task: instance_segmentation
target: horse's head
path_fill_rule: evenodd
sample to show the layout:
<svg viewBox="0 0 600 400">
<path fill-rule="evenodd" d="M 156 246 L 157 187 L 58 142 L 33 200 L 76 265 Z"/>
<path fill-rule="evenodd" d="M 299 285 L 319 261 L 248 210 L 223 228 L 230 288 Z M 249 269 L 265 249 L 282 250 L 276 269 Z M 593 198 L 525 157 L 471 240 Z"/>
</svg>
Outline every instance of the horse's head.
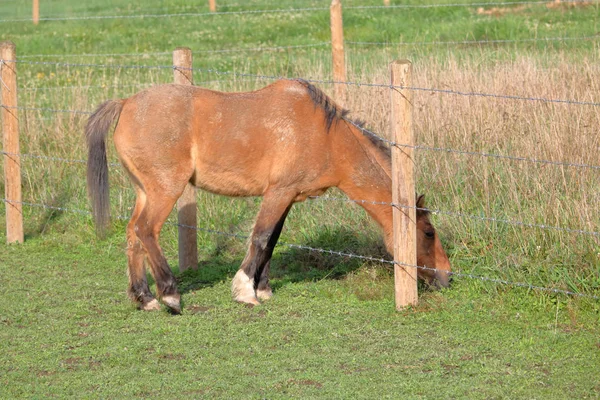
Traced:
<svg viewBox="0 0 600 400">
<path fill-rule="evenodd" d="M 435 229 L 431 223 L 429 218 L 430 212 L 424 209 L 425 206 L 424 195 L 419 195 L 416 203 L 417 211 L 417 265 L 421 267 L 427 267 L 418 269 L 418 277 L 424 280 L 429 284 L 438 288 L 444 288 L 448 287 L 450 283 L 451 267 L 449 260 L 442 246 Z"/>
</svg>

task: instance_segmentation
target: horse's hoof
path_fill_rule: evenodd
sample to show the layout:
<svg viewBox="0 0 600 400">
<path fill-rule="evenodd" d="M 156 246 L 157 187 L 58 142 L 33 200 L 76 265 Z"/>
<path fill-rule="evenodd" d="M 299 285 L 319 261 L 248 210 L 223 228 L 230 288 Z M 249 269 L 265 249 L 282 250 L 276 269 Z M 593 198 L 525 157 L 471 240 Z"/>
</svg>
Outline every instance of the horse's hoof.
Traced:
<svg viewBox="0 0 600 400">
<path fill-rule="evenodd" d="M 256 292 L 256 294 L 257 298 L 263 301 L 265 301 L 271 299 L 273 295 L 271 288 L 267 288 L 269 289 L 258 289 Z"/>
<path fill-rule="evenodd" d="M 251 305 L 260 305 L 260 303 L 256 297 L 254 286 L 254 281 L 250 279 L 241 268 L 236 274 L 233 279 L 232 284 L 232 294 L 235 301 Z"/>
<path fill-rule="evenodd" d="M 160 310 L 160 306 L 159 302 L 155 299 L 153 299 L 147 303 L 141 304 L 140 309 L 146 311 L 153 311 Z"/>
<path fill-rule="evenodd" d="M 163 296 L 161 299 L 164 305 L 169 308 L 170 311 L 176 314 L 181 314 L 180 295 L 178 294 L 176 295 L 171 295 Z"/>
</svg>

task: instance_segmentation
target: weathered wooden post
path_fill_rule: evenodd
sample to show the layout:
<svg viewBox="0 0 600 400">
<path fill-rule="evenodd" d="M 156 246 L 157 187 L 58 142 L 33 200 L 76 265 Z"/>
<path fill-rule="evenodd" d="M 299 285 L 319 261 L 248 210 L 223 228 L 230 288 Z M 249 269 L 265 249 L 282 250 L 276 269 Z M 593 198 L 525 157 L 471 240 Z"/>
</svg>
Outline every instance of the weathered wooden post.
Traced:
<svg viewBox="0 0 600 400">
<path fill-rule="evenodd" d="M 16 53 L 15 43 L 8 41 L 0 42 L 0 83 L 2 111 L 3 148 L 4 152 L 5 199 L 7 243 L 22 243 L 24 240 L 22 206 L 21 177 L 20 160 L 17 96 Z"/>
<path fill-rule="evenodd" d="M 332 41 L 333 75 L 333 80 L 337 82 L 346 82 L 346 76 L 343 31 L 342 8 L 341 0 L 332 0 L 330 8 L 330 18 Z M 334 84 L 335 100 L 342 105 L 345 101 L 346 84 Z"/>
<path fill-rule="evenodd" d="M 395 283 L 395 298 L 396 308 L 400 310 L 410 305 L 416 305 L 418 301 L 417 281 L 416 230 L 416 201 L 414 171 L 413 147 L 415 142 L 412 124 L 412 91 L 401 88 L 391 88 L 391 140 L 399 144 L 405 144 L 409 147 L 392 146 L 392 181 L 393 203 L 400 205 L 393 208 L 394 239 Z M 390 63 L 391 81 L 392 86 L 410 87 L 412 66 L 409 60 L 398 60 Z"/>
<path fill-rule="evenodd" d="M 210 12 L 216 12 L 216 0 L 209 0 L 209 8 Z"/>
<path fill-rule="evenodd" d="M 33 0 L 33 4 L 32 17 L 33 22 L 36 26 L 39 22 L 39 15 L 40 17 L 39 10 L 39 0 Z"/>
<path fill-rule="evenodd" d="M 181 197 L 177 202 L 178 214 L 178 241 L 179 267 L 180 271 L 184 271 L 190 268 L 197 269 L 198 260 L 197 243 L 197 222 L 196 193 L 194 188 L 189 182 Z M 173 53 L 174 77 L 174 83 L 185 85 L 193 85 L 192 57 L 192 53 L 190 49 L 185 47 L 178 47 Z"/>
</svg>

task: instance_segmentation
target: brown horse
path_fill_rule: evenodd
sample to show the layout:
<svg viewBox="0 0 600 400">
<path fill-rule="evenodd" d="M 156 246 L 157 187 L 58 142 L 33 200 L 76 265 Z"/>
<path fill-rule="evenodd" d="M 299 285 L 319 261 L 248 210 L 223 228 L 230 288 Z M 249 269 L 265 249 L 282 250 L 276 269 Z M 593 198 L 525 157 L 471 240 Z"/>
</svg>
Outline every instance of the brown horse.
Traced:
<svg viewBox="0 0 600 400">
<path fill-rule="evenodd" d="M 96 224 L 101 229 L 107 226 L 109 219 L 108 174 L 105 141 L 111 124 L 117 120 L 114 136 L 116 150 L 135 187 L 137 198 L 127 232 L 129 295 L 144 310 L 159 309 L 159 304 L 148 287 L 144 262 L 147 258 L 157 286 L 158 297 L 174 312 L 180 312 L 180 300 L 174 276 L 159 246 L 159 234 L 164 223 L 188 182 L 207 191 L 228 196 L 262 196 L 263 200 L 249 243 L 248 251 L 231 285 L 235 301 L 256 305 L 272 296 L 268 276 L 271 256 L 291 206 L 312 196 L 321 195 L 330 187 L 338 187 L 352 199 L 392 203 L 390 151 L 377 140 L 359 129 L 345 118 L 346 112 L 334 104 L 322 91 L 303 80 L 280 80 L 258 91 L 242 93 L 222 93 L 191 86 L 163 85 L 150 88 L 126 99 L 108 101 L 99 106 L 87 123 L 86 134 L 89 151 L 87 178 Z M 419 277 L 438 286 L 448 287 L 450 264 L 426 211 L 417 210 L 418 265 L 434 269 L 418 269 Z M 359 202 L 383 229 L 387 250 L 392 250 L 392 206 Z M 425 206 L 421 195 L 416 206 Z"/>
</svg>

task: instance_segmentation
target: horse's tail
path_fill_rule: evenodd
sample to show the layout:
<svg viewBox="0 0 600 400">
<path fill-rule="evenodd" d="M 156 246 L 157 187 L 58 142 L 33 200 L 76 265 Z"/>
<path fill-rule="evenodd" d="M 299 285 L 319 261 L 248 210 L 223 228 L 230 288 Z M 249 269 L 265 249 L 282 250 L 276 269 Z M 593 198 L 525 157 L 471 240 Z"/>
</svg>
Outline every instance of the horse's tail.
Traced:
<svg viewBox="0 0 600 400">
<path fill-rule="evenodd" d="M 123 105 L 123 100 L 109 100 L 99 106 L 90 117 L 86 125 L 85 132 L 88 148 L 87 175 L 87 186 L 92 206 L 93 214 L 98 233 L 102 236 L 108 227 L 110 218 L 109 207 L 109 192 L 108 169 L 106 150 L 106 139 L 109 129 L 113 122 L 119 118 Z"/>
</svg>

